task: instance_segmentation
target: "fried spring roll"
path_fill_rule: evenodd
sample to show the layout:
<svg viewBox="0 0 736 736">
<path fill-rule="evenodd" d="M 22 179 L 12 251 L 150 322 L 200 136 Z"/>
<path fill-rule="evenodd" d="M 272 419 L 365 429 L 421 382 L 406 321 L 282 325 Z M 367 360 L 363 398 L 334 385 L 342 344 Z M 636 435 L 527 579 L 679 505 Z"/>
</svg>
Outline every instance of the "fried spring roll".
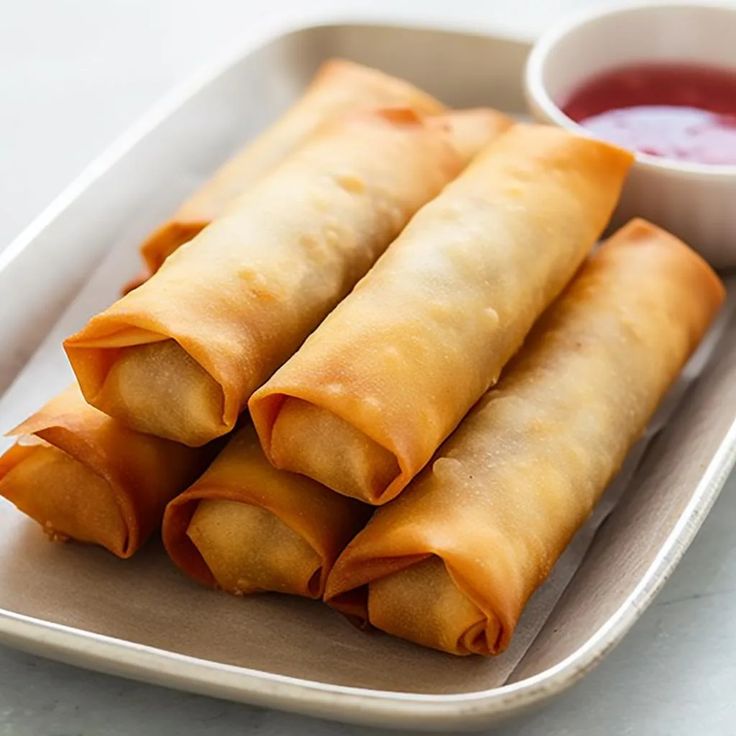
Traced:
<svg viewBox="0 0 736 736">
<path fill-rule="evenodd" d="M 0 457 L 0 494 L 41 525 L 52 539 L 71 539 L 101 545 L 120 558 L 127 558 L 134 554 L 159 525 L 167 502 L 190 484 L 205 467 L 211 456 L 209 448 L 195 450 L 167 440 L 136 433 L 88 405 L 74 385 L 49 402 L 42 409 L 13 430 L 11 434 L 22 436 L 17 443 Z"/>
<path fill-rule="evenodd" d="M 536 325 L 526 345 L 508 368 L 497 388 L 488 392 L 439 451 L 434 460 L 396 501 L 379 510 L 338 560 L 328 581 L 326 597 L 333 605 L 388 632 L 453 654 L 495 654 L 506 649 L 526 601 L 540 584 L 601 495 L 712 320 L 724 296 L 722 284 L 706 263 L 676 238 L 641 220 L 634 220 L 613 236 L 587 263 L 578 277 Z"/>
<path fill-rule="evenodd" d="M 238 430 L 201 478 L 167 506 L 162 533 L 167 552 L 180 569 L 199 582 L 239 595 L 262 591 L 273 591 L 315 598 L 323 596 L 327 575 L 339 553 L 367 521 L 370 508 L 334 493 L 305 477 L 274 469 L 265 459 L 252 426 Z"/>
<path fill-rule="evenodd" d="M 462 175 L 418 213 L 356 289 L 335 309 L 288 362 L 250 399 L 250 410 L 266 454 L 276 467 L 304 474 L 337 491 L 373 504 L 382 504 L 398 495 L 482 394 L 496 381 L 503 366 L 518 348 L 537 317 L 569 281 L 609 219 L 632 159 L 631 154 L 605 143 L 576 136 L 551 127 L 519 125 L 497 138 Z"/>
<path fill-rule="evenodd" d="M 93 405 L 138 430 L 197 446 L 231 430 L 254 389 L 265 381 L 364 274 L 419 207 L 435 195 L 467 163 L 450 141 L 469 127 L 424 123 L 412 111 L 395 109 L 351 116 L 326 127 L 239 201 L 237 205 L 170 258 L 153 278 L 92 319 L 83 330 L 64 344 L 86 399 Z"/>
<path fill-rule="evenodd" d="M 190 240 L 212 221 L 221 215 L 227 207 L 261 177 L 279 163 L 317 128 L 331 117 L 354 109 L 398 106 L 409 107 L 420 113 L 439 113 L 445 108 L 440 102 L 405 81 L 385 74 L 377 70 L 342 59 L 332 59 L 322 65 L 301 98 L 276 122 L 221 167 L 205 185 L 182 204 L 170 219 L 150 236 L 141 247 L 142 256 L 151 273 L 155 272 L 167 257 L 181 245 Z"/>
</svg>

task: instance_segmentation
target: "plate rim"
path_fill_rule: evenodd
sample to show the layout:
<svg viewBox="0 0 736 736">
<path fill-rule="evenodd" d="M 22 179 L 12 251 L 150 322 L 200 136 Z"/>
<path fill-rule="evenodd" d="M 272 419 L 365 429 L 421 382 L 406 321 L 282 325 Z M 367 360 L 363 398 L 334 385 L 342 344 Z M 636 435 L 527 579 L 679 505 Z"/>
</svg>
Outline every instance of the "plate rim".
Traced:
<svg viewBox="0 0 736 736">
<path fill-rule="evenodd" d="M 52 648 L 43 655 L 63 661 L 84 660 L 84 667 L 170 686 L 172 681 L 188 690 L 222 697 L 223 688 L 227 690 L 229 699 L 343 721 L 435 729 L 462 721 L 469 727 L 486 724 L 495 715 L 509 716 L 560 693 L 582 678 L 619 642 L 657 594 L 681 558 L 706 517 L 736 460 L 736 424 L 734 420 L 703 473 L 691 497 L 657 555 L 634 589 L 618 608 L 583 645 L 552 667 L 525 679 L 498 687 L 465 693 L 433 694 L 382 690 L 327 683 L 204 659 L 40 619 L 0 608 L 0 640 L 23 649 L 40 652 L 40 645 Z"/>
</svg>

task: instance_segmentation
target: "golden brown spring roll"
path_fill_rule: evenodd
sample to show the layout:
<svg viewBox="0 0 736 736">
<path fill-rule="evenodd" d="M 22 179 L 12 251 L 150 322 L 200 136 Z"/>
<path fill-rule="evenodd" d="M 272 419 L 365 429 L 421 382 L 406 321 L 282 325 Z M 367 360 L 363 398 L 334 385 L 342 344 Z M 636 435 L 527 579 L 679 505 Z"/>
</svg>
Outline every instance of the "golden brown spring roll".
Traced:
<svg viewBox="0 0 736 736">
<path fill-rule="evenodd" d="M 438 452 L 434 460 L 398 499 L 379 511 L 338 560 L 327 583 L 327 597 L 332 604 L 388 632 L 453 654 L 494 654 L 506 649 L 526 601 L 543 581 L 576 530 L 581 526 L 715 315 L 724 296 L 722 284 L 706 263 L 676 238 L 641 220 L 632 221 L 617 233 L 586 263 L 579 276 L 536 325 L 526 345 L 506 370 L 497 388 L 488 392 Z"/>
<path fill-rule="evenodd" d="M 398 106 L 409 107 L 420 113 L 439 113 L 445 108 L 441 103 L 407 82 L 374 69 L 341 59 L 332 59 L 323 64 L 302 96 L 281 118 L 228 161 L 197 191 L 183 203 L 170 219 L 150 236 L 140 248 L 149 272 L 155 272 L 167 257 L 182 244 L 189 241 L 213 220 L 220 216 L 229 205 L 255 182 L 280 162 L 318 127 L 331 117 L 354 109 Z"/>
<path fill-rule="evenodd" d="M 367 521 L 370 508 L 334 493 L 305 477 L 274 469 L 265 459 L 252 426 L 247 426 L 237 431 L 202 477 L 169 504 L 166 510 L 162 534 L 167 551 L 179 568 L 202 584 L 216 586 L 230 593 L 241 595 L 261 591 L 273 591 L 317 598 L 323 595 L 327 575 L 339 553 Z"/>
<path fill-rule="evenodd" d="M 512 120 L 498 111 L 488 108 L 474 108 L 463 110 L 457 110 L 427 116 L 425 120 L 428 125 L 443 129 L 452 144 L 460 154 L 464 162 L 468 162 L 491 140 L 512 124 Z M 213 219 L 185 222 L 183 214 L 190 209 L 193 201 L 199 198 L 207 200 L 209 193 L 203 190 L 193 197 L 192 201 L 185 203 L 175 218 L 164 225 L 142 246 L 142 252 L 147 263 L 143 272 L 126 284 L 121 293 L 125 294 L 144 283 L 173 251 L 196 235 Z M 224 180 L 220 186 L 224 186 L 226 174 L 235 177 L 240 161 L 235 159 L 230 165 L 226 165 L 220 175 Z M 224 214 L 235 197 L 230 200 L 223 198 L 217 210 L 219 214 Z M 215 186 L 213 182 L 209 182 L 204 189 Z M 421 105 L 413 109 L 421 109 Z"/>
<path fill-rule="evenodd" d="M 82 331 L 66 341 L 65 347 L 84 394 L 90 403 L 138 430 L 197 446 L 231 430 L 251 393 L 275 370 L 363 275 L 418 208 L 438 192 L 467 163 L 449 141 L 464 128 L 425 123 L 409 110 L 393 110 L 353 115 L 326 127 L 242 198 L 229 212 L 176 252 L 150 280 L 92 319 Z"/>
<path fill-rule="evenodd" d="M 250 410 L 266 454 L 276 467 L 304 474 L 337 491 L 376 505 L 398 495 L 482 394 L 492 385 L 543 309 L 561 292 L 603 229 L 615 205 L 632 156 L 606 143 L 575 136 L 552 127 L 519 125 L 497 138 L 462 175 L 418 213 L 356 289 L 335 309 L 288 362 L 250 399 Z M 336 460 L 334 447 L 342 448 Z"/>
<path fill-rule="evenodd" d="M 54 398 L 39 411 L 10 432 L 22 438 L 0 457 L 0 494 L 41 525 L 53 539 L 71 539 L 101 545 L 122 559 L 132 556 L 160 524 L 166 503 L 190 484 L 205 467 L 212 454 L 210 448 L 192 449 L 170 441 L 134 432 L 87 404 L 75 385 Z"/>
</svg>

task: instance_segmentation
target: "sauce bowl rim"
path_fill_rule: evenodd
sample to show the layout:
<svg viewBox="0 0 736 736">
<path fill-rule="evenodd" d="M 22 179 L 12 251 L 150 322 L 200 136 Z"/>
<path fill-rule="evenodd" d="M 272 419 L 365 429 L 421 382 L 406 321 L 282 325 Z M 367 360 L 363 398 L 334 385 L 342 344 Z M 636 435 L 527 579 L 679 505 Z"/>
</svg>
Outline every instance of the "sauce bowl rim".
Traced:
<svg viewBox="0 0 736 736">
<path fill-rule="evenodd" d="M 546 119 L 586 137 L 595 137 L 585 128 L 566 115 L 552 98 L 542 80 L 546 62 L 557 45 L 571 32 L 598 19 L 628 14 L 632 11 L 685 8 L 690 8 L 698 12 L 716 10 L 726 11 L 733 16 L 735 33 L 736 29 L 736 4 L 721 2 L 693 2 L 689 0 L 666 0 L 662 2 L 651 1 L 645 2 L 619 2 L 594 9 L 589 9 L 567 16 L 544 33 L 534 45 L 526 63 L 524 75 L 524 86 L 527 102 L 531 109 Z M 699 163 L 661 157 L 634 151 L 637 165 L 648 169 L 665 171 L 679 175 L 700 178 L 736 179 L 736 164 L 715 164 Z"/>
</svg>

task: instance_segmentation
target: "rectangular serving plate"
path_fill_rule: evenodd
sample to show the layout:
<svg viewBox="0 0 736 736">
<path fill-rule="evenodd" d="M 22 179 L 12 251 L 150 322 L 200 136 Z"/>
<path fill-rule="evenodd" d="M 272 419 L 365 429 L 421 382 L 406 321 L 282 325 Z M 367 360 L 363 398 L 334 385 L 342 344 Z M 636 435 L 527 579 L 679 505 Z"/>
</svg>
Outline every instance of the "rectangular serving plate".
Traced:
<svg viewBox="0 0 736 736">
<path fill-rule="evenodd" d="M 625 494 L 596 535 L 580 567 L 520 662 L 500 679 L 498 659 L 454 658 L 378 634 L 367 636 L 318 603 L 267 595 L 238 600 L 199 588 L 176 573 L 156 542 L 131 561 L 122 562 L 97 549 L 47 544 L 35 526 L 4 502 L 0 506 L 0 639 L 3 643 L 84 667 L 220 697 L 343 721 L 419 729 L 472 729 L 490 725 L 550 698 L 578 680 L 620 640 L 659 590 L 683 554 L 715 500 L 736 458 L 736 325 L 730 320 L 721 334 L 715 355 L 649 448 Z M 335 23 L 264 30 L 245 49 L 169 97 L 98 160 L 0 255 L 0 297 L 5 318 L 0 325 L 0 391 L 13 384 L 0 403 L 0 419 L 4 429 L 58 389 L 38 377 L 48 374 L 51 345 L 112 299 L 119 284 L 134 273 L 137 243 L 237 147 L 290 104 L 324 58 L 341 55 L 406 77 L 454 106 L 490 105 L 521 115 L 525 110 L 520 80 L 528 45 L 518 40 L 433 29 Z M 59 366 L 58 388 L 68 379 L 57 347 L 52 363 Z M 59 314 L 74 301 L 74 307 L 54 326 Z M 26 370 L 20 368 L 45 340 Z"/>
</svg>

